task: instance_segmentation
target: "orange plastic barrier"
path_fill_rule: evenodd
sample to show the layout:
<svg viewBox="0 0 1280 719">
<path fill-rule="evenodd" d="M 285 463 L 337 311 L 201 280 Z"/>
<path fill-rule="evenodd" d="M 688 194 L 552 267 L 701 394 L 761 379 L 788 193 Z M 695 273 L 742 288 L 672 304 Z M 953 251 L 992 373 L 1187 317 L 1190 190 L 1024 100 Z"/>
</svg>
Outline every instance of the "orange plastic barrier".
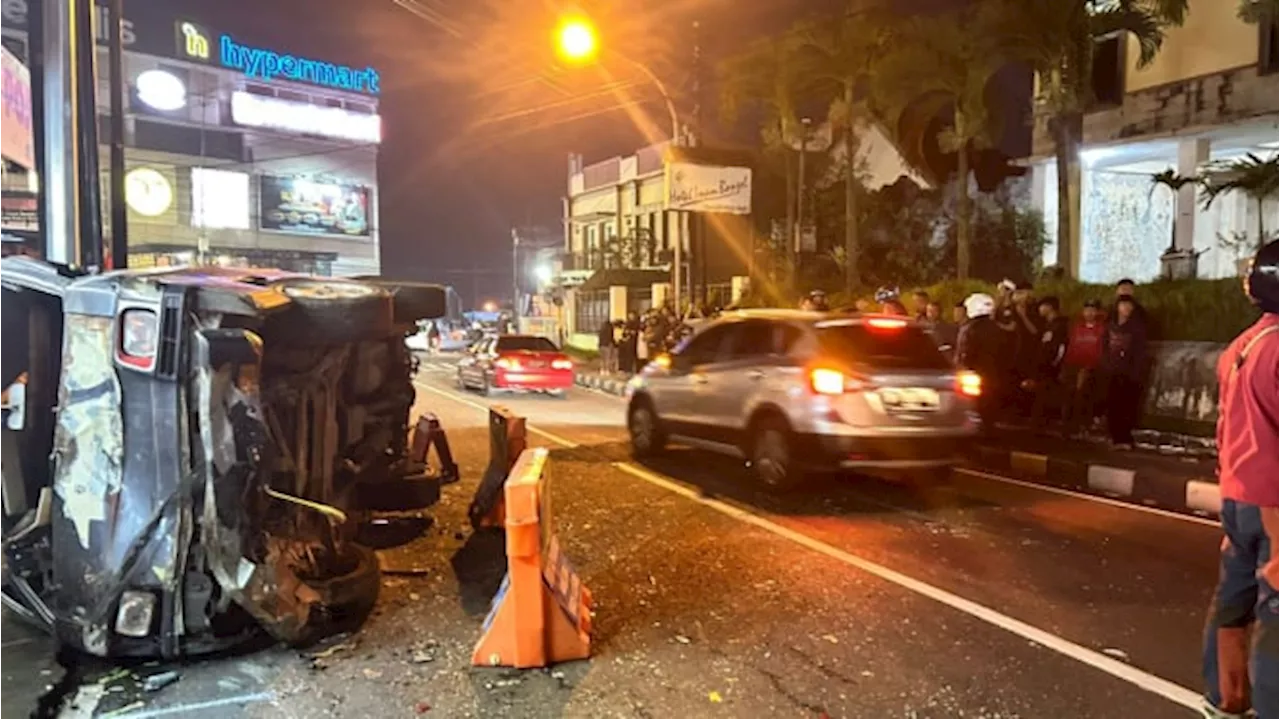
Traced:
<svg viewBox="0 0 1280 719">
<path fill-rule="evenodd" d="M 543 667 L 555 663 L 587 658 L 590 653 L 591 595 L 562 552 L 551 528 L 550 497 L 545 477 L 547 451 L 543 447 L 524 451 L 512 469 L 504 488 L 506 512 L 505 523 L 508 570 L 483 626 L 482 636 L 473 653 L 473 666 Z"/>
</svg>

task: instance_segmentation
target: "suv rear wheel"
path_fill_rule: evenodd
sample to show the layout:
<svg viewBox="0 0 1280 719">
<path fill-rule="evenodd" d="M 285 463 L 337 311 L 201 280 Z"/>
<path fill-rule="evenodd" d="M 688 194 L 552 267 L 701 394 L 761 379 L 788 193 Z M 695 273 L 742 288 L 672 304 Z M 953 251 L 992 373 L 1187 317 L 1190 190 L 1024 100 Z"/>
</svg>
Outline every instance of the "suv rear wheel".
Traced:
<svg viewBox="0 0 1280 719">
<path fill-rule="evenodd" d="M 627 423 L 633 455 L 638 458 L 648 457 L 661 452 L 665 445 L 666 437 L 660 430 L 658 418 L 651 403 L 646 399 L 638 399 L 628 408 Z"/>
<path fill-rule="evenodd" d="M 793 456 L 792 433 L 785 421 L 776 417 L 765 417 L 754 423 L 751 436 L 751 450 L 749 454 L 751 462 L 751 469 L 756 479 L 769 490 L 780 492 L 791 489 L 802 483 L 804 476 Z"/>
</svg>

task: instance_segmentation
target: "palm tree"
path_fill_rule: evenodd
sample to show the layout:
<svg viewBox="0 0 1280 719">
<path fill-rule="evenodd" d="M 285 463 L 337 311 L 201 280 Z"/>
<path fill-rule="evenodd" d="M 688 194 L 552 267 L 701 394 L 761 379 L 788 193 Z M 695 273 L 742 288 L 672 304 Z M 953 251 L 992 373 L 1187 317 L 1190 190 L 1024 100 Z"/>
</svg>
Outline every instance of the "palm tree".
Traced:
<svg viewBox="0 0 1280 719">
<path fill-rule="evenodd" d="M 980 0 L 960 11 L 930 16 L 915 16 L 904 21 L 898 28 L 898 34 L 881 68 L 878 93 L 896 110 L 909 104 L 922 102 L 930 104 L 936 113 L 949 106 L 952 114 L 951 121 L 938 138 L 943 150 L 957 153 L 959 189 L 957 200 L 957 274 L 960 279 L 968 279 L 971 261 L 970 244 L 969 148 L 989 143 L 995 123 L 987 109 L 986 89 L 991 78 L 1006 61 L 995 32 L 1001 21 L 999 6 L 989 0 Z"/>
<path fill-rule="evenodd" d="M 1187 176 L 1179 175 L 1174 169 L 1167 169 L 1159 173 L 1151 174 L 1150 179 L 1152 184 L 1149 193 L 1149 198 L 1157 187 L 1164 187 L 1169 190 L 1176 206 L 1178 192 L 1185 186 L 1200 182 L 1200 178 L 1196 176 Z M 1176 249 L 1176 220 L 1172 227 L 1170 244 L 1165 253 L 1173 253 Z"/>
<path fill-rule="evenodd" d="M 1244 158 L 1213 163 L 1204 172 L 1200 180 L 1203 196 L 1203 206 L 1207 209 L 1221 196 L 1235 192 L 1241 193 L 1255 202 L 1258 218 L 1258 247 L 1265 242 L 1264 204 L 1267 198 L 1276 197 L 1280 186 L 1280 164 L 1275 154 L 1265 160 L 1249 152 Z"/>
<path fill-rule="evenodd" d="M 1057 167 L 1058 203 L 1057 265 L 1074 275 L 1073 253 L 1077 230 L 1072 210 L 1079 206 L 1081 179 L 1079 152 L 1083 137 L 1083 117 L 1094 102 L 1092 87 L 1093 55 L 1097 39 L 1118 34 L 1137 38 L 1139 49 L 1138 66 L 1145 66 L 1154 59 L 1163 42 L 1165 28 L 1182 23 L 1188 8 L 1187 0 L 1003 0 L 1003 25 L 998 33 L 1010 52 L 1037 73 L 1036 113 L 1043 118 L 1053 141 Z"/>
<path fill-rule="evenodd" d="M 796 45 L 790 36 L 757 40 L 742 51 L 723 62 L 718 69 L 721 90 L 720 107 L 722 120 L 728 124 L 735 123 L 743 109 L 753 108 L 764 113 L 761 133 L 766 155 L 782 164 L 786 185 L 786 224 L 787 242 L 791 241 L 795 220 L 796 177 L 794 172 L 792 155 L 786 140 L 794 135 L 798 122 L 796 106 L 806 78 L 796 53 Z"/>
<path fill-rule="evenodd" d="M 843 261 L 846 288 L 853 289 L 858 285 L 860 249 L 858 218 L 858 197 L 860 190 L 857 162 L 858 124 L 873 118 L 876 107 L 875 90 L 879 64 L 888 46 L 889 36 L 887 23 L 867 12 L 856 12 L 852 9 L 834 18 L 823 18 L 801 24 L 793 33 L 799 38 L 810 75 L 818 85 L 817 90 L 829 97 L 829 113 L 833 128 L 841 128 L 845 152 L 843 158 L 845 231 Z"/>
</svg>

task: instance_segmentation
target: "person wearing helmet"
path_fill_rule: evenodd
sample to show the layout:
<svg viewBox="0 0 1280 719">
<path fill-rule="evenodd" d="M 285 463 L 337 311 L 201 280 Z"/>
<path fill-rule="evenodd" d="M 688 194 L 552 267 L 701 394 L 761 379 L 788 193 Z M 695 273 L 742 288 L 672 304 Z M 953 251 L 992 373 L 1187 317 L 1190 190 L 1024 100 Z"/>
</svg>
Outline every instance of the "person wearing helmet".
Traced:
<svg viewBox="0 0 1280 719">
<path fill-rule="evenodd" d="M 828 312 L 830 309 L 826 293 L 821 290 L 815 290 L 810 293 L 809 298 L 813 311 Z"/>
<path fill-rule="evenodd" d="M 1258 719 L 1278 719 L 1277 700 L 1277 571 L 1276 542 L 1280 467 L 1277 417 L 1280 391 L 1280 335 L 1277 330 L 1280 301 L 1277 278 L 1279 241 L 1272 241 L 1258 250 L 1245 281 L 1246 294 L 1263 311 L 1262 317 L 1233 340 L 1221 356 L 1217 368 L 1219 384 L 1219 416 L 1217 424 L 1218 474 L 1222 505 L 1219 515 L 1225 536 L 1222 543 L 1219 581 L 1210 608 L 1204 647 L 1205 717 L 1245 717 L 1251 708 Z"/>
<path fill-rule="evenodd" d="M 880 305 L 880 312 L 884 314 L 903 316 L 909 315 L 906 308 L 899 299 L 899 290 L 896 288 L 880 287 L 875 294 L 875 302 Z"/>
<path fill-rule="evenodd" d="M 982 422 L 982 431 L 989 435 L 994 429 L 999 407 L 1000 383 L 1004 380 L 1007 368 L 1004 359 L 1007 353 L 1003 351 L 1004 333 L 993 318 L 996 308 L 994 298 L 984 293 L 976 293 L 969 296 L 964 302 L 967 319 L 959 331 L 956 346 L 956 365 L 975 372 L 982 378 L 983 390 L 976 403 Z"/>
</svg>

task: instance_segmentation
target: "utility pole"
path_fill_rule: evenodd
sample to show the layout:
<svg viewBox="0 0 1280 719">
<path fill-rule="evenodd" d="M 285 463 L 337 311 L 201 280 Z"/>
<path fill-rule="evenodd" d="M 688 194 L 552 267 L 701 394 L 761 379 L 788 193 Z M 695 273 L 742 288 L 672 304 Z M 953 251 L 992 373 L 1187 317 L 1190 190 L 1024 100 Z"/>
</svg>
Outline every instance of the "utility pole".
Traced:
<svg viewBox="0 0 1280 719">
<path fill-rule="evenodd" d="M 520 314 L 520 292 L 519 269 L 519 229 L 514 227 L 511 229 L 512 249 L 512 258 L 513 266 L 512 270 L 513 294 L 513 319 L 518 322 Z"/>
<path fill-rule="evenodd" d="M 691 217 L 691 249 L 690 282 L 691 286 L 690 299 L 694 298 L 693 285 L 695 281 L 694 266 L 697 267 L 696 281 L 698 286 L 697 295 L 699 305 L 706 306 L 708 299 L 707 293 L 708 287 L 706 247 L 705 216 L 701 213 L 694 213 Z M 701 27 L 699 21 L 694 20 L 692 24 L 693 44 L 692 127 L 689 145 L 697 147 L 703 136 L 703 66 L 701 46 Z"/>
<path fill-rule="evenodd" d="M 109 52 L 108 59 L 110 78 L 110 146 L 109 169 L 111 185 L 111 243 L 109 257 L 110 269 L 122 269 L 128 266 L 128 234 L 125 196 L 125 158 L 122 24 L 124 20 L 123 13 L 123 0 L 110 0 Z"/>
<path fill-rule="evenodd" d="M 793 265 L 798 271 L 801 255 L 804 230 L 805 167 L 811 119 L 805 116 L 801 121 L 801 134 L 798 161 L 798 180 L 795 219 L 796 217 L 795 234 L 793 241 Z"/>
</svg>

